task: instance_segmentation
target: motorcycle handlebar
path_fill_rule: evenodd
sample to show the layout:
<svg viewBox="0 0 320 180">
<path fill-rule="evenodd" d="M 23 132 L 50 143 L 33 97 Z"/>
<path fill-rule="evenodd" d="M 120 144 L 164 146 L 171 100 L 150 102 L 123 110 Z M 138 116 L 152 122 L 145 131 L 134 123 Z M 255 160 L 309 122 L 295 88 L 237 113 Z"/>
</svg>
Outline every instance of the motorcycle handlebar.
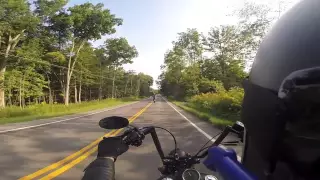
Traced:
<svg viewBox="0 0 320 180">
<path fill-rule="evenodd" d="M 135 126 L 132 130 L 136 132 L 134 133 L 139 133 L 139 132 L 143 134 L 143 137 L 144 139 L 144 136 L 150 134 L 152 138 L 159 155 L 163 162 L 163 159 L 171 159 L 165 156 L 161 146 L 161 144 L 158 138 L 157 134 L 155 130 L 155 127 L 151 126 L 147 126 L 149 127 L 136 128 Z M 213 146 L 218 146 L 229 133 L 229 132 L 233 130 L 231 127 L 226 127 L 215 141 L 212 145 Z M 204 152 L 198 155 L 197 153 L 193 158 L 200 158 L 200 159 L 204 158 L 208 155 L 208 151 L 206 149 Z M 139 139 L 141 142 L 143 139 Z M 137 136 L 138 139 L 140 136 Z M 132 135 L 135 136 L 137 135 Z M 129 143 L 130 145 L 130 142 Z"/>
<path fill-rule="evenodd" d="M 165 156 L 163 151 L 155 129 L 157 127 L 151 126 L 138 128 L 133 126 L 131 126 L 131 128 L 127 130 L 124 134 L 124 138 L 122 139 L 126 139 L 125 143 L 129 145 L 139 146 L 141 145 L 143 140 L 146 135 L 150 134 L 152 138 L 163 165 L 159 170 L 163 175 L 171 174 L 177 170 L 177 169 L 181 168 L 185 169 L 190 168 L 194 165 L 200 163 L 200 159 L 201 159 L 205 158 L 208 154 L 208 149 L 207 149 L 203 151 L 199 154 L 191 155 L 189 154 L 185 156 L 176 156 L 176 152 L 173 155 Z M 225 128 L 225 129 L 216 140 L 213 144 L 212 146 L 218 146 L 222 141 L 228 134 L 230 132 L 230 128 Z M 175 152 L 177 149 L 174 149 Z"/>
<path fill-rule="evenodd" d="M 143 135 L 144 136 L 140 136 L 135 134 L 128 133 L 129 136 L 133 136 L 136 138 L 142 138 L 140 139 L 131 139 L 134 141 L 139 140 L 137 141 L 142 141 L 145 135 L 146 135 L 150 134 L 153 140 L 155 146 L 162 161 L 164 164 L 164 161 L 169 160 L 175 160 L 175 157 L 165 157 L 161 144 L 158 138 L 157 134 L 155 130 L 155 127 L 151 126 L 146 127 L 138 128 L 134 127 L 131 131 L 135 133 L 142 133 Z M 206 151 L 199 155 L 188 157 L 181 157 L 180 160 L 189 159 L 191 158 L 195 160 L 195 161 L 199 161 L 196 159 L 201 159 L 206 157 L 208 153 L 207 150 Z M 134 142 L 129 141 L 127 144 L 130 145 L 135 145 Z M 221 138 L 221 142 L 222 140 L 224 138 Z M 129 137 L 125 137 L 126 139 Z M 220 139 L 219 137 L 217 140 Z M 220 142 L 218 143 L 217 141 L 218 145 Z M 138 144 L 140 145 L 139 142 Z"/>
<path fill-rule="evenodd" d="M 176 168 L 182 168 L 177 166 L 177 164 L 182 164 L 183 168 L 190 168 L 195 164 L 200 163 L 200 159 L 205 158 L 208 154 L 208 149 L 201 151 L 194 156 L 188 155 L 186 156 L 176 157 L 176 153 L 175 151 L 174 156 L 170 155 L 166 158 L 163 151 L 155 129 L 158 127 L 151 126 L 139 128 L 132 126 L 123 135 L 123 139 L 125 143 L 129 145 L 140 146 L 145 136 L 146 135 L 150 134 L 153 140 L 155 146 L 161 159 L 164 166 L 158 169 L 163 174 L 170 174 L 175 172 Z M 235 132 L 234 128 L 227 126 L 222 132 L 219 136 L 214 142 L 211 147 L 214 146 L 218 146 L 223 140 L 230 132 Z M 236 163 L 232 162 L 228 162 L 231 160 L 227 159 L 220 162 L 214 166 L 221 167 L 221 163 L 223 166 L 230 167 Z M 236 168 L 238 166 L 232 166 L 231 170 Z M 231 159 L 233 162 L 237 160 Z M 222 154 L 221 157 L 225 157 Z M 174 150 L 177 151 L 176 147 Z M 209 150 L 212 152 L 212 149 Z M 215 149 L 217 148 L 212 148 Z"/>
<path fill-rule="evenodd" d="M 165 159 L 164 153 L 162 149 L 161 144 L 159 140 L 156 132 L 154 127 L 152 126 L 148 127 L 143 128 L 142 133 L 143 131 L 144 135 L 151 134 L 152 140 L 153 138 L 154 143 L 159 155 L 163 162 L 164 157 Z"/>
<path fill-rule="evenodd" d="M 212 147 L 214 146 L 218 146 L 224 139 L 229 133 L 229 132 L 233 130 L 231 127 L 227 126 L 222 132 L 217 139 L 216 139 L 212 145 Z M 197 158 L 205 158 L 208 154 L 208 150 L 205 151 L 199 155 L 194 156 Z"/>
<path fill-rule="evenodd" d="M 162 160 L 162 162 L 165 157 L 162 148 L 156 132 L 154 127 L 153 126 L 149 126 L 147 127 L 138 128 L 134 127 L 131 131 L 137 134 L 142 133 L 143 136 L 136 136 L 136 138 L 141 138 L 139 139 L 133 139 L 133 142 L 130 141 L 130 140 L 126 143 L 129 145 L 135 144 L 134 143 L 134 141 L 142 141 L 145 135 L 146 135 L 150 134 L 152 138 L 159 155 Z M 130 135 L 129 133 L 128 135 Z M 127 138 L 126 136 L 125 138 Z"/>
</svg>

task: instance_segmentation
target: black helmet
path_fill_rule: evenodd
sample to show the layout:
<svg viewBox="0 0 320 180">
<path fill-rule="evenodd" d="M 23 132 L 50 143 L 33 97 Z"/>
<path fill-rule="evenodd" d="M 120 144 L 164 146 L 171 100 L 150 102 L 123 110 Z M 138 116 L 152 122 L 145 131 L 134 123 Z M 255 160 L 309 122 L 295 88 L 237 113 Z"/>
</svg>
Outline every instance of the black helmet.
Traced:
<svg viewBox="0 0 320 180">
<path fill-rule="evenodd" d="M 284 15 L 281 18 L 267 35 L 261 44 L 252 67 L 248 80 L 244 84 L 245 93 L 242 112 L 242 120 L 246 128 L 246 140 L 243 161 L 244 165 L 261 179 L 271 178 L 278 179 L 285 179 L 293 177 L 303 177 L 306 179 L 319 179 L 320 167 L 320 49 L 320 0 L 304 0 L 299 3 Z M 282 175 L 287 174 L 289 176 L 277 178 L 275 174 L 281 168 Z"/>
</svg>

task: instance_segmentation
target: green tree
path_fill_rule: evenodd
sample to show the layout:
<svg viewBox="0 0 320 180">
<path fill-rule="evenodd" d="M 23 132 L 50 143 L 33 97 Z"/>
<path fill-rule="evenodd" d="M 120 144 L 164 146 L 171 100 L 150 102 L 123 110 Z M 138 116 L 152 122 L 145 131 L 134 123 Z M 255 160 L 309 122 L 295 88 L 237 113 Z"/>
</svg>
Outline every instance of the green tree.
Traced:
<svg viewBox="0 0 320 180">
<path fill-rule="evenodd" d="M 103 98 L 103 92 L 104 84 L 106 84 L 106 79 L 104 77 L 108 76 L 109 70 L 110 65 L 111 67 L 112 62 L 108 59 L 106 50 L 103 46 L 96 49 L 95 50 L 95 54 L 98 60 L 98 64 L 99 80 L 99 100 Z"/>
<path fill-rule="evenodd" d="M 201 76 L 200 71 L 200 66 L 203 60 L 203 48 L 201 36 L 196 29 L 187 29 L 187 31 L 185 32 L 178 33 L 178 37 L 177 41 L 173 42 L 173 48 L 165 54 L 164 64 L 162 68 L 164 72 L 160 77 L 163 82 L 161 83 L 163 87 L 159 89 L 163 92 L 165 88 L 168 93 L 176 98 L 183 98 L 188 95 L 192 95 L 199 92 L 198 88 L 199 80 Z"/>
<path fill-rule="evenodd" d="M 103 9 L 103 4 L 99 3 L 96 5 L 89 3 L 84 3 L 86 4 L 76 5 L 69 8 L 71 22 L 70 27 L 71 34 L 70 38 L 71 42 L 71 46 L 69 49 L 68 59 L 68 63 L 67 68 L 68 66 L 66 81 L 65 100 L 65 104 L 68 105 L 69 101 L 69 93 L 71 77 L 75 67 L 79 54 L 85 43 L 89 40 L 93 40 L 100 39 L 103 35 L 115 33 L 115 26 L 122 25 L 122 19 L 116 18 L 115 15 L 111 14 L 108 9 Z"/>
<path fill-rule="evenodd" d="M 106 40 L 105 43 L 104 47 L 106 50 L 107 61 L 111 63 L 114 69 L 112 84 L 112 98 L 116 97 L 115 96 L 115 88 L 116 72 L 118 67 L 124 64 L 132 63 L 132 59 L 138 56 L 138 52 L 134 46 L 130 46 L 128 42 L 125 38 L 112 38 Z"/>
<path fill-rule="evenodd" d="M 95 49 L 89 41 L 101 39 L 101 37 L 116 32 L 115 27 L 121 25 L 123 21 L 112 14 L 100 4 L 85 3 L 66 8 L 68 0 L 37 0 L 33 1 L 21 0 L 14 0 L 0 1 L 0 107 L 4 107 L 5 103 L 12 105 L 18 105 L 22 108 L 27 105 L 38 103 L 65 103 L 67 106 L 71 98 L 75 103 L 87 100 L 117 97 L 147 95 L 153 82 L 152 77 L 144 74 L 137 74 L 132 71 L 125 71 L 121 65 L 128 63 L 132 63 L 132 59 L 138 56 L 136 48 L 128 43 L 125 38 L 108 39 L 104 45 Z M 32 9 L 29 2 L 33 3 Z"/>
<path fill-rule="evenodd" d="M 41 18 L 43 22 L 48 22 L 50 17 L 52 17 L 66 5 L 68 1 L 66 0 L 36 0 L 35 2 L 34 0 L 35 10 L 34 12 Z"/>
<path fill-rule="evenodd" d="M 0 108 L 5 107 L 5 93 L 4 95 L 5 83 L 4 85 L 6 67 L 9 56 L 23 36 L 25 32 L 32 31 L 38 21 L 36 17 L 32 13 L 29 6 L 28 1 L 24 0 L 1 0 L 0 3 L 1 4 L 0 9 L 0 49 L 1 53 L 0 60 Z"/>
<path fill-rule="evenodd" d="M 77 72 L 73 79 L 74 83 L 74 102 L 77 103 L 81 103 L 82 91 L 82 86 L 83 84 L 88 85 L 93 85 L 96 79 L 103 78 L 103 74 L 99 74 L 95 73 L 98 77 L 94 76 L 92 76 L 92 72 L 97 72 L 98 68 L 99 60 L 96 55 L 95 50 L 89 42 L 85 43 L 83 48 L 79 55 L 78 61 L 76 65 Z"/>
<path fill-rule="evenodd" d="M 206 59 L 202 65 L 203 73 L 209 73 L 203 76 L 212 80 L 218 80 L 223 82 L 224 86 L 228 89 L 234 86 L 241 86 L 241 79 L 245 73 L 244 72 L 244 68 L 245 60 L 247 53 L 247 37 L 235 26 L 219 26 L 221 27 L 212 28 L 205 40 L 206 51 L 210 52 L 213 56 L 207 59 Z M 214 67 L 214 73 L 210 72 Z"/>
<path fill-rule="evenodd" d="M 138 94 L 136 95 L 141 96 L 150 96 L 152 92 L 150 86 L 154 85 L 153 84 L 153 78 L 151 76 L 141 73 L 139 73 L 138 76 L 138 81 L 139 87 L 138 85 L 139 90 L 138 88 Z"/>
<path fill-rule="evenodd" d="M 9 95 L 8 97 L 10 105 L 12 105 L 12 98 L 14 94 L 13 92 L 16 91 L 18 93 L 15 93 L 19 99 L 19 103 L 20 107 L 25 107 L 25 98 L 29 99 L 29 105 L 32 98 L 34 102 L 39 102 L 40 98 L 45 94 L 43 90 L 47 87 L 47 83 L 44 76 L 40 72 L 42 65 L 37 64 L 42 61 L 43 50 L 39 42 L 39 39 L 29 39 L 22 43 L 21 47 L 17 48 L 16 56 L 12 57 L 8 65 L 8 70 L 7 74 L 10 78 L 5 82 L 10 85 L 6 87 L 7 91 Z"/>
<path fill-rule="evenodd" d="M 282 11 L 280 6 L 276 11 L 280 11 L 279 12 L 276 17 L 269 15 L 272 10 L 268 5 L 261 4 L 257 4 L 252 2 L 245 2 L 244 6 L 239 9 L 234 13 L 239 19 L 238 28 L 245 42 L 245 46 L 246 60 L 248 65 L 251 65 L 257 50 L 263 38 L 266 34 L 273 21 L 280 16 L 281 11 Z M 279 4 L 280 5 L 280 1 Z"/>
<path fill-rule="evenodd" d="M 181 50 L 182 50 L 183 54 L 184 57 L 187 64 L 191 65 L 201 60 L 202 60 L 202 56 L 203 50 L 202 42 L 200 34 L 196 29 L 187 29 L 187 31 L 185 32 L 178 33 L 179 38 L 178 38 L 177 42 L 174 42 L 174 45 Z"/>
<path fill-rule="evenodd" d="M 126 97 L 128 94 L 129 96 L 133 96 L 133 78 L 135 74 L 134 71 L 131 70 L 126 73 L 126 78 L 125 82 L 126 81 L 124 93 Z M 131 87 L 128 87 L 129 86 Z"/>
</svg>

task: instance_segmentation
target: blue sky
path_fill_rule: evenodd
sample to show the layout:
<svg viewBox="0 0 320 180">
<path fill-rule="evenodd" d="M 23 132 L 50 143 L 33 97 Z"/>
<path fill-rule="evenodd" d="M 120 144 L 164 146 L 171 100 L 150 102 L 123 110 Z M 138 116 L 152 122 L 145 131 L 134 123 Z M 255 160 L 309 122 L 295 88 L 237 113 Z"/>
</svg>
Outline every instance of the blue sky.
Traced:
<svg viewBox="0 0 320 180">
<path fill-rule="evenodd" d="M 196 28 L 201 32 L 206 33 L 211 27 L 226 24 L 235 23 L 236 21 L 235 17 L 230 16 L 233 9 L 242 5 L 243 1 L 241 0 L 156 0 L 71 0 L 68 5 L 81 4 L 85 2 L 90 2 L 95 4 L 100 2 L 105 4 L 106 8 L 110 9 L 110 12 L 123 19 L 123 25 L 117 28 L 117 32 L 112 37 L 126 37 L 131 45 L 135 45 L 139 53 L 139 57 L 135 59 L 133 64 L 124 65 L 126 70 L 134 70 L 137 72 L 142 72 L 151 75 L 156 80 L 161 73 L 160 66 L 163 62 L 164 53 L 172 47 L 171 42 L 177 39 L 177 33 L 185 31 L 188 28 Z M 104 40 L 109 37 L 105 37 L 102 39 L 94 42 L 95 47 L 102 44 Z M 156 87 L 155 82 L 153 87 Z"/>
</svg>

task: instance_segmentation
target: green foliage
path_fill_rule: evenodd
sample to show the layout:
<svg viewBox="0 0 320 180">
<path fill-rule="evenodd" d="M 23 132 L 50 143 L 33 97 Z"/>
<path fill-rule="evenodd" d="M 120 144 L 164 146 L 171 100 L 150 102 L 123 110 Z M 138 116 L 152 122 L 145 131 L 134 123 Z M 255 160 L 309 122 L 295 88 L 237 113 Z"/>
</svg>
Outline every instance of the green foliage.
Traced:
<svg viewBox="0 0 320 180">
<path fill-rule="evenodd" d="M 53 63 L 60 65 L 62 65 L 66 63 L 66 59 L 64 55 L 61 52 L 57 51 L 55 52 L 50 52 L 46 54 L 44 58 L 50 62 Z"/>
<path fill-rule="evenodd" d="M 177 42 L 174 42 L 175 46 L 182 52 L 185 57 L 188 64 L 193 64 L 201 59 L 201 58 L 203 51 L 203 47 L 201 44 L 201 38 L 199 32 L 195 29 L 187 29 L 187 32 L 184 32 L 178 33 L 179 37 Z"/>
<path fill-rule="evenodd" d="M 137 95 L 142 96 L 150 96 L 152 93 L 152 91 L 150 87 L 151 86 L 153 85 L 153 78 L 151 76 L 143 74 L 144 73 L 139 73 L 138 76 L 139 79 L 138 79 L 140 86 L 139 92 L 137 92 Z"/>
<path fill-rule="evenodd" d="M 239 116 L 241 109 L 241 104 L 243 96 L 243 90 L 240 88 L 242 79 L 246 77 L 244 70 L 245 45 L 246 43 L 239 30 L 234 26 L 220 26 L 222 27 L 213 28 L 209 33 L 208 37 L 204 37 L 203 45 L 199 40 L 200 35 L 194 31 L 187 30 L 185 33 L 179 33 L 178 41 L 173 43 L 174 47 L 165 56 L 165 64 L 163 67 L 163 72 L 159 78 L 160 91 L 165 95 L 174 97 L 174 99 L 187 100 L 187 103 L 181 106 L 185 109 L 203 118 L 219 124 L 227 124 L 231 121 L 239 120 Z M 204 58 L 203 49 L 211 53 L 211 57 Z"/>
<path fill-rule="evenodd" d="M 25 108 L 33 104 L 48 104 L 73 102 L 78 103 L 85 101 L 100 100 L 108 98 L 121 98 L 135 96 L 145 96 L 150 94 L 150 87 L 153 82 L 152 77 L 142 73 L 138 74 L 131 71 L 125 71 L 122 66 L 128 63 L 132 63 L 132 59 L 139 56 L 135 46 L 129 44 L 126 38 L 108 38 L 103 46 L 96 48 L 88 41 L 99 39 L 103 36 L 116 33 L 116 26 L 122 25 L 122 20 L 113 14 L 100 3 L 96 4 L 87 3 L 66 7 L 68 0 L 34 0 L 31 8 L 28 0 L 14 0 L 0 1 L 0 108 L 3 108 L 5 104 Z"/>
<path fill-rule="evenodd" d="M 208 37 L 201 37 L 199 33 L 194 29 L 188 29 L 187 32 L 179 33 L 178 41 L 173 43 L 173 48 L 165 54 L 165 63 L 162 67 L 163 72 L 159 77 L 160 81 L 159 82 L 161 93 L 168 96 L 172 95 L 174 98 L 182 100 L 188 97 L 201 93 L 221 91 L 237 86 L 241 86 L 241 82 L 245 78 L 247 74 L 244 70 L 244 59 L 245 55 L 244 51 L 246 42 L 244 41 L 240 31 L 234 26 L 220 26 L 222 27 L 213 28 L 209 33 Z M 205 57 L 204 51 L 211 53 L 211 57 Z M 223 87 L 220 86 L 218 82 L 222 82 Z M 202 38 L 203 42 L 199 40 Z"/>
<path fill-rule="evenodd" d="M 112 14 L 111 15 L 109 9 L 103 9 L 104 5 L 101 3 L 94 5 L 88 2 L 86 3 L 68 8 L 72 21 L 71 30 L 76 38 L 89 40 L 92 39 L 100 39 L 102 35 L 108 34 L 112 34 L 116 32 L 115 26 L 118 26 L 122 24 L 122 19 L 114 17 L 116 16 Z"/>
<path fill-rule="evenodd" d="M 51 17 L 55 15 L 55 13 L 61 9 L 62 7 L 66 5 L 68 1 L 66 0 L 36 0 L 34 3 L 36 7 L 35 12 L 36 13 L 41 17 L 45 17 L 47 16 Z"/>
<path fill-rule="evenodd" d="M 69 14 L 61 9 L 60 11 L 55 14 L 51 17 L 49 17 L 47 21 L 50 21 L 48 22 L 43 22 L 41 29 L 43 34 L 42 33 L 42 38 L 44 42 L 48 47 L 51 51 L 55 51 L 63 49 L 63 45 L 67 43 L 70 39 L 72 34 L 71 30 L 72 20 Z M 47 24 L 49 23 L 49 27 Z"/>
<path fill-rule="evenodd" d="M 208 35 L 204 40 L 204 45 L 207 51 L 211 52 L 213 55 L 212 57 L 205 60 L 202 67 L 204 71 L 204 76 L 210 79 L 219 80 L 223 82 L 225 88 L 228 89 L 234 86 L 241 86 L 241 81 L 245 76 L 244 67 L 247 50 L 246 41 L 246 37 L 243 36 L 242 32 L 237 26 L 223 26 L 212 28 Z"/>
<path fill-rule="evenodd" d="M 241 32 L 242 38 L 245 43 L 245 53 L 247 61 L 247 65 L 251 65 L 255 54 L 262 40 L 266 34 L 268 30 L 271 25 L 271 23 L 275 18 L 268 13 L 272 12 L 271 6 L 260 4 L 256 4 L 252 2 L 245 2 L 244 6 L 236 11 L 235 14 L 240 20 L 238 25 Z M 282 2 L 278 2 L 278 7 L 280 8 L 281 3 Z M 276 10 L 280 13 L 280 9 L 279 9 Z"/>
<path fill-rule="evenodd" d="M 210 80 L 206 78 L 202 78 L 200 81 L 199 88 L 199 92 L 202 93 L 206 93 L 211 92 L 215 93 L 220 92 L 224 92 L 225 90 L 223 86 L 223 83 L 219 81 L 211 80 Z"/>
<path fill-rule="evenodd" d="M 212 114 L 213 113 L 204 109 L 199 110 L 199 108 L 196 109 L 192 107 L 187 105 L 188 104 L 184 102 L 174 101 L 173 102 L 174 104 L 188 112 L 189 112 L 203 120 L 204 120 L 208 121 L 214 125 L 222 128 L 228 125 L 232 125 L 233 123 L 234 122 L 227 120 L 229 119 L 224 119 L 216 116 Z"/>
<path fill-rule="evenodd" d="M 17 33 L 21 33 L 21 31 L 26 30 L 28 31 L 33 29 L 35 27 L 35 23 L 37 23 L 38 19 L 34 16 L 31 13 L 28 1 L 24 0 L 0 0 L 0 36 L 9 36 L 9 34 L 13 34 L 16 35 Z"/>
<path fill-rule="evenodd" d="M 241 105 L 244 94 L 243 89 L 239 88 L 232 88 L 231 90 L 222 92 L 212 93 L 205 93 L 197 95 L 194 96 L 190 98 L 187 104 L 188 106 L 198 110 L 207 112 L 211 112 L 212 115 L 233 121 L 239 120 L 240 118 Z"/>
<path fill-rule="evenodd" d="M 160 88 L 160 92 L 164 95 L 173 99 L 187 101 L 187 103 L 180 106 L 189 111 L 208 120 L 213 117 L 219 117 L 228 122 L 232 121 L 239 120 L 243 95 L 242 82 L 248 75 L 244 68 L 249 66 L 257 49 L 269 26 L 272 19 L 268 15 L 271 9 L 266 6 L 249 3 L 245 3 L 245 6 L 235 12 L 234 15 L 238 16 L 239 23 L 235 25 L 225 25 L 214 27 L 206 34 L 201 34 L 195 29 L 188 29 L 184 32 L 178 33 L 177 41 L 173 42 L 173 47 L 165 54 L 164 63 L 161 67 L 162 72 L 157 82 Z"/>
<path fill-rule="evenodd" d="M 21 46 L 16 50 L 17 56 L 21 57 L 25 59 L 40 60 L 42 60 L 41 59 L 43 55 L 43 48 L 40 43 L 40 39 L 35 38 L 31 38 L 23 42 Z"/>
<path fill-rule="evenodd" d="M 116 66 L 118 66 L 129 63 L 132 63 L 132 59 L 138 56 L 138 53 L 135 47 L 134 46 L 130 46 L 128 42 L 125 38 L 110 38 L 105 41 L 105 45 L 107 60 L 112 64 Z"/>
<path fill-rule="evenodd" d="M 21 47 L 17 48 L 15 58 L 10 58 L 11 62 L 9 64 L 7 68 L 5 83 L 7 85 L 5 89 L 8 95 L 9 104 L 13 104 L 13 99 L 19 99 L 19 104 L 22 105 L 22 99 L 32 97 L 36 98 L 43 95 L 43 89 L 47 87 L 47 82 L 44 76 L 38 71 L 42 68 L 42 64 L 38 65 L 37 66 L 36 62 L 42 61 L 42 57 L 43 49 L 40 44 L 38 39 L 29 39 L 22 43 Z M 32 59 L 32 61 L 26 61 L 23 59 Z"/>
</svg>

